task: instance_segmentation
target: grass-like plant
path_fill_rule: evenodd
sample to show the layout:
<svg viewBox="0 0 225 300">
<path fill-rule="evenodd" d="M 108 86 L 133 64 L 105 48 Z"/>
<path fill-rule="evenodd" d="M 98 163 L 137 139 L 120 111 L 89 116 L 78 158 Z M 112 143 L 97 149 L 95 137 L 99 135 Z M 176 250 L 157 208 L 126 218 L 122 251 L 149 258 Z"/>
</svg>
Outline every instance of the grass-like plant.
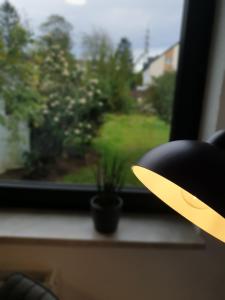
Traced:
<svg viewBox="0 0 225 300">
<path fill-rule="evenodd" d="M 126 164 L 126 160 L 117 155 L 112 155 L 110 156 L 104 156 L 99 162 L 97 166 L 96 174 L 96 178 L 97 188 L 98 192 L 99 204 L 103 206 L 111 206 L 115 204 L 119 193 L 124 186 L 127 172 Z"/>
</svg>

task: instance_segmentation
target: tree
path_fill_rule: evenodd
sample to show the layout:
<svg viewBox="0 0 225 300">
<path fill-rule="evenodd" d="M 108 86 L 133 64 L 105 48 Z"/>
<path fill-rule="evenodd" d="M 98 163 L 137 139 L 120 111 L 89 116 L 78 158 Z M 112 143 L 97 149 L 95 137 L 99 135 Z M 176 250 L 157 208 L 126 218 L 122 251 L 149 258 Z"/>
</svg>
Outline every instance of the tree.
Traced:
<svg viewBox="0 0 225 300">
<path fill-rule="evenodd" d="M 83 58 L 86 62 L 86 66 L 89 73 L 91 77 L 97 77 L 99 81 L 102 90 L 105 95 L 110 95 L 111 91 L 111 79 L 113 68 L 113 56 L 114 54 L 113 43 L 110 37 L 106 31 L 98 29 L 100 30 L 95 30 L 89 34 L 84 34 L 82 41 Z"/>
<path fill-rule="evenodd" d="M 133 80 L 133 67 L 134 69 L 133 62 L 133 58 L 131 46 L 131 42 L 126 38 L 125 37 L 121 39 L 121 40 L 116 51 L 115 57 L 116 59 L 116 67 L 119 73 L 121 80 L 125 81 L 124 82 L 124 84 L 129 84 L 130 86 Z"/>
<path fill-rule="evenodd" d="M 160 118 L 166 122 L 169 123 L 171 122 L 172 112 L 172 108 L 173 104 L 174 94 L 176 78 L 176 73 L 174 72 L 166 72 L 165 74 L 159 77 L 154 79 L 153 85 L 149 88 L 147 97 L 146 102 L 152 104 L 152 105 L 155 111 Z"/>
<path fill-rule="evenodd" d="M 42 24 L 40 28 L 43 34 L 41 39 L 43 43 L 47 46 L 51 46 L 55 44 L 60 45 L 62 49 L 67 50 L 69 51 L 72 47 L 72 43 L 71 34 L 73 27 L 64 17 L 57 15 L 51 15 L 47 20 L 47 21 Z"/>
<path fill-rule="evenodd" d="M 30 32 L 24 28 L 21 23 L 20 18 L 14 6 L 11 5 L 9 1 L 5 1 L 0 7 L 0 38 L 1 42 L 0 69 L 0 78 L 1 82 L 0 93 L 1 101 L 4 101 L 5 105 L 6 119 L 3 111 L 4 120 L 7 125 L 15 129 L 18 121 L 22 120 L 24 121 L 30 119 L 31 115 L 35 115 L 35 104 L 34 100 L 37 96 L 37 94 L 33 84 L 33 78 L 35 71 L 28 53 L 28 46 L 30 42 Z"/>
<path fill-rule="evenodd" d="M 105 30 L 94 30 L 92 33 L 88 34 L 84 34 L 82 41 L 83 56 L 85 60 L 90 61 L 93 63 L 96 68 L 98 68 L 105 64 L 107 64 L 110 60 L 112 56 L 114 51 L 113 48 L 113 43 L 110 37 Z"/>
<path fill-rule="evenodd" d="M 133 105 L 133 100 L 131 94 L 132 89 L 134 81 L 133 68 L 133 57 L 132 52 L 131 45 L 130 41 L 126 38 L 122 38 L 119 43 L 114 55 L 114 69 L 115 70 L 111 71 L 112 75 L 112 93 L 110 102 L 112 107 L 114 111 L 117 111 L 126 113 L 130 111 Z"/>
<path fill-rule="evenodd" d="M 106 31 L 99 29 L 95 30 L 88 34 L 84 34 L 82 41 L 83 60 L 85 60 L 87 69 L 90 77 L 95 77 L 98 79 L 100 87 L 107 100 L 107 106 L 108 110 L 112 110 L 113 108 L 111 101 L 112 99 L 112 92 L 113 86 L 112 86 L 115 68 L 114 49 L 113 43 L 110 37 Z"/>
<path fill-rule="evenodd" d="M 118 112 L 128 112 L 132 106 L 131 89 L 132 75 L 133 71 L 132 62 L 132 56 L 131 45 L 127 38 L 122 39 L 116 51 L 114 49 L 113 44 L 108 34 L 104 30 L 92 31 L 92 33 L 84 35 L 82 43 L 83 49 L 83 56 L 85 60 L 87 60 L 88 69 L 91 76 L 96 76 L 100 83 L 101 89 L 107 98 L 107 106 L 109 111 Z"/>
<path fill-rule="evenodd" d="M 17 54 L 17 52 L 22 50 L 27 44 L 29 37 L 28 31 L 24 28 L 21 24 L 20 18 L 14 6 L 10 4 L 11 3 L 7 0 L 0 6 L 0 30 L 4 46 L 7 53 Z"/>
<path fill-rule="evenodd" d="M 19 15 L 18 14 L 15 8 L 7 1 L 5 1 L 0 7 L 0 26 L 2 38 L 4 45 L 6 49 L 10 49 L 12 46 L 12 33 L 17 26 L 19 25 L 20 21 Z"/>
</svg>

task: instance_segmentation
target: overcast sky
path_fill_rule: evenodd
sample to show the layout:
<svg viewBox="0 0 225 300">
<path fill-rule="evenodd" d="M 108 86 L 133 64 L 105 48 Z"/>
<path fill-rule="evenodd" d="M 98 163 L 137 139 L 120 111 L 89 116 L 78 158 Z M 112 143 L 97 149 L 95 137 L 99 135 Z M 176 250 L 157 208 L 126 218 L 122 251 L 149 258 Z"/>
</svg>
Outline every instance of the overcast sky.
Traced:
<svg viewBox="0 0 225 300">
<path fill-rule="evenodd" d="M 81 36 L 83 32 L 90 32 L 93 28 L 103 28 L 109 33 L 116 45 L 122 36 L 128 37 L 132 43 L 134 52 L 136 57 L 141 52 L 144 47 L 144 39 L 147 28 L 151 30 L 150 51 L 150 55 L 158 54 L 179 40 L 182 18 L 183 0 L 10 0 L 16 6 L 22 17 L 28 19 L 33 30 L 36 31 L 40 23 L 44 21 L 50 14 L 60 14 L 70 21 L 74 27 L 74 38 L 78 40 Z"/>
</svg>

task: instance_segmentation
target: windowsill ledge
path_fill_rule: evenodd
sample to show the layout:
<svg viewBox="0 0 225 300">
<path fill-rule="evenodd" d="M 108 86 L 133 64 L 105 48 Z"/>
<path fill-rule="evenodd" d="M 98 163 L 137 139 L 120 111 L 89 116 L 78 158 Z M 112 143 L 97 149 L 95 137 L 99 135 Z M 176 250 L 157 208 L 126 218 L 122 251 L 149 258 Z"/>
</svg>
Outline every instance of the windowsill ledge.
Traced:
<svg viewBox="0 0 225 300">
<path fill-rule="evenodd" d="M 205 243 L 202 237 L 191 224 L 178 217 L 157 215 L 147 216 L 126 215 L 122 217 L 117 231 L 114 235 L 108 236 L 101 235 L 94 230 L 91 218 L 89 214 L 64 213 L 32 211 L 0 211 L 0 242 L 11 243 L 23 243 L 53 244 L 62 246 L 73 245 L 80 245 L 120 247 L 138 247 L 183 248 L 200 249 L 204 248 Z"/>
</svg>

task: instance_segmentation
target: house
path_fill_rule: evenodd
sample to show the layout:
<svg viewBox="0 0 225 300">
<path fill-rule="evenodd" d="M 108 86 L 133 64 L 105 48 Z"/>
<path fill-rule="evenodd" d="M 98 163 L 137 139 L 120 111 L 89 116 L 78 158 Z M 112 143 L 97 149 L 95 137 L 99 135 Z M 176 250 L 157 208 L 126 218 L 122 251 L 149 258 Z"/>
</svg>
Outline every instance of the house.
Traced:
<svg viewBox="0 0 225 300">
<path fill-rule="evenodd" d="M 176 43 L 160 55 L 152 58 L 149 58 L 148 62 L 144 65 L 143 72 L 143 88 L 145 89 L 151 85 L 154 77 L 158 77 L 163 75 L 166 72 L 175 71 L 177 70 L 179 53 L 180 45 L 179 43 Z"/>
</svg>

